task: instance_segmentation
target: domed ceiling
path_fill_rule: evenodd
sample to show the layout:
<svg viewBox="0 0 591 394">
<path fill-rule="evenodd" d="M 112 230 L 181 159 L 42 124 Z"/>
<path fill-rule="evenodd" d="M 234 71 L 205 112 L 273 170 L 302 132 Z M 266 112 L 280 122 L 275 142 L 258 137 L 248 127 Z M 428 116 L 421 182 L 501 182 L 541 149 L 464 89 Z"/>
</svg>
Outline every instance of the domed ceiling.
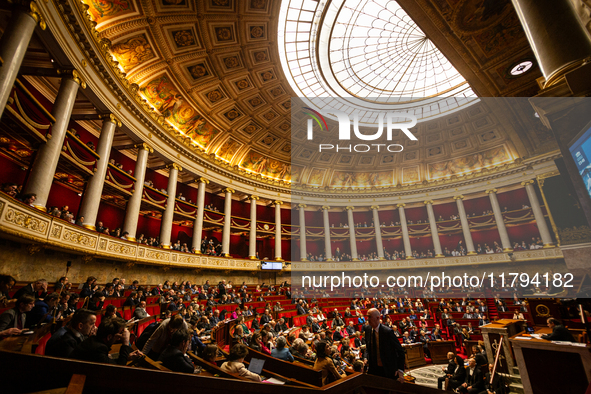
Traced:
<svg viewBox="0 0 591 394">
<path fill-rule="evenodd" d="M 509 163 L 519 157 L 545 152 L 555 147 L 547 136 L 528 127 L 516 131 L 494 115 L 489 106 L 481 102 L 449 116 L 421 123 L 412 130 L 419 137 L 417 141 L 403 141 L 404 153 L 365 155 L 355 157 L 310 151 L 297 131 L 291 136 L 291 97 L 297 97 L 281 64 L 278 31 L 282 1 L 260 0 L 83 0 L 100 38 L 110 42 L 110 52 L 129 82 L 138 86 L 137 92 L 171 126 L 195 146 L 241 170 L 284 182 L 294 187 L 305 184 L 317 187 L 347 187 L 379 171 L 373 186 L 386 186 L 417 183 Z M 504 96 L 531 96 L 539 90 L 535 81 L 541 75 L 537 67 L 517 78 L 509 72 L 520 61 L 534 58 L 518 20 L 508 0 L 498 1 L 492 6 L 476 0 L 400 0 L 399 4 L 407 14 L 405 31 L 415 34 L 406 42 L 413 47 L 419 46 L 425 60 L 429 52 L 437 52 L 437 61 L 431 60 L 432 71 L 443 65 L 448 75 L 445 86 L 471 90 L 481 97 Z M 314 11 L 320 3 L 313 0 L 298 2 Z M 405 88 L 417 83 L 406 79 Z M 412 21 L 416 22 L 420 30 L 413 28 Z M 374 61 L 364 55 L 365 63 Z M 394 91 L 381 81 L 381 86 Z"/>
</svg>

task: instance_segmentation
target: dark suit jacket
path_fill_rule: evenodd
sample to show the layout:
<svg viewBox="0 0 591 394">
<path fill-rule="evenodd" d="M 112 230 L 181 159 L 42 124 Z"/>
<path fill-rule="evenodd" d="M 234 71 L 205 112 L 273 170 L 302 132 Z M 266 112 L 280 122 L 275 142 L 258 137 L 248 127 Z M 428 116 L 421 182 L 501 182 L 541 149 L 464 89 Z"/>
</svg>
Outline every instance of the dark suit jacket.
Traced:
<svg viewBox="0 0 591 394">
<path fill-rule="evenodd" d="M 56 357 L 64 358 L 68 358 L 74 350 L 79 344 L 83 342 L 83 337 L 75 335 L 69 328 L 66 328 L 66 332 L 59 337 L 55 335 L 50 338 L 46 344 L 45 355 Z"/>
<path fill-rule="evenodd" d="M 219 297 L 226 294 L 226 289 L 224 284 L 220 283 L 218 286 L 218 293 Z"/>
<path fill-rule="evenodd" d="M 170 344 L 163 352 L 160 356 L 159 359 L 165 367 L 175 372 L 193 373 L 195 368 L 192 362 L 177 348 L 173 347 Z"/>
<path fill-rule="evenodd" d="M 476 353 L 474 356 L 474 358 L 478 366 L 485 365 L 487 365 L 488 364 L 487 359 L 482 353 Z"/>
<path fill-rule="evenodd" d="M 466 368 L 466 372 L 465 383 L 466 383 L 468 387 L 472 386 L 472 388 L 476 388 L 482 390 L 484 389 L 484 384 L 483 375 L 478 365 L 474 369 L 472 376 L 471 374 L 470 376 L 470 368 Z"/>
<path fill-rule="evenodd" d="M 544 339 L 552 341 L 565 341 L 576 342 L 574 338 L 566 328 L 562 325 L 555 325 L 551 334 L 547 334 L 540 337 Z"/>
<path fill-rule="evenodd" d="M 270 316 L 265 314 L 263 314 L 260 319 L 260 324 L 263 325 L 268 323 L 272 320 Z"/>
<path fill-rule="evenodd" d="M 503 382 L 500 375 L 497 373 L 494 375 L 492 383 L 488 383 L 490 382 L 490 372 L 487 372 L 485 376 L 485 387 L 486 389 L 491 391 L 495 394 L 504 394 L 504 387 Z"/>
<path fill-rule="evenodd" d="M 125 365 L 128 357 L 131 352 L 131 347 L 122 345 L 120 349 L 118 360 L 111 360 L 108 355 L 110 348 L 95 336 L 91 336 L 78 345 L 71 354 L 71 358 L 79 360 L 101 363 L 112 364 Z"/>
<path fill-rule="evenodd" d="M 380 324 L 377 335 L 379 335 L 378 341 L 379 345 L 379 351 L 386 378 L 396 379 L 396 372 L 399 370 L 404 370 L 405 360 L 405 352 L 397 338 L 394 334 L 393 330 L 382 324 Z M 373 359 L 371 352 L 373 347 L 372 340 L 372 327 L 368 325 L 364 330 L 365 331 L 366 345 L 369 363 L 369 373 L 372 373 L 378 366 L 373 364 Z"/>
</svg>

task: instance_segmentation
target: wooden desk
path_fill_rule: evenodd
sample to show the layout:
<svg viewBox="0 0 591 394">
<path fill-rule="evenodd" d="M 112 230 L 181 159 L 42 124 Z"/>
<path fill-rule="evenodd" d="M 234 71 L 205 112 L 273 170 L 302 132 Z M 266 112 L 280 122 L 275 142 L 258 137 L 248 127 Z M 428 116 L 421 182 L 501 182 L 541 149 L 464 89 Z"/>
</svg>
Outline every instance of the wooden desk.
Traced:
<svg viewBox="0 0 591 394">
<path fill-rule="evenodd" d="M 405 359 L 406 364 L 407 368 L 411 368 L 426 365 L 426 361 L 424 355 L 424 351 L 422 343 L 417 343 L 409 345 L 402 345 L 406 352 Z"/>
<path fill-rule="evenodd" d="M 449 361 L 447 357 L 447 353 L 451 352 L 455 354 L 456 352 L 455 341 L 431 341 L 427 344 L 430 351 L 433 364 L 447 364 Z"/>
<path fill-rule="evenodd" d="M 527 394 L 584 393 L 591 382 L 591 355 L 589 346 L 578 346 L 554 344 L 542 339 L 518 339 L 519 334 L 510 338 L 511 343 L 525 392 Z"/>
<path fill-rule="evenodd" d="M 515 358 L 509 342 L 509 338 L 523 331 L 522 326 L 525 322 L 521 320 L 506 319 L 502 319 L 480 327 L 482 332 L 488 360 L 491 361 L 495 359 L 498 347 L 502 339 L 503 343 L 503 350 L 498 365 L 498 371 L 507 374 L 513 374 L 513 368 L 515 365 Z"/>
</svg>

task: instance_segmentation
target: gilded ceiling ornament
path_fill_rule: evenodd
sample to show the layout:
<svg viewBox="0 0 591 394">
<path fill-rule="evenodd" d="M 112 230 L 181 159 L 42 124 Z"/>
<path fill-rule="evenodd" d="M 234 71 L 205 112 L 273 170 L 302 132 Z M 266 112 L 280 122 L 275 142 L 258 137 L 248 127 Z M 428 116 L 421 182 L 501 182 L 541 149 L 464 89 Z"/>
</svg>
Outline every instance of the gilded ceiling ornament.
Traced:
<svg viewBox="0 0 591 394">
<path fill-rule="evenodd" d="M 191 30 L 179 30 L 181 31 L 177 31 L 173 32 L 173 36 L 174 40 L 178 47 L 185 47 L 190 46 L 195 44 L 195 39 Z"/>
<path fill-rule="evenodd" d="M 220 28 L 215 28 L 216 36 L 219 42 L 220 41 L 231 41 L 233 40 L 233 36 L 232 31 L 230 28 L 226 27 L 218 27 Z"/>
<path fill-rule="evenodd" d="M 261 62 L 269 60 L 268 57 L 268 55 L 266 51 L 260 51 L 254 53 L 254 57 L 256 62 Z"/>
<path fill-rule="evenodd" d="M 251 29 L 251 37 L 254 38 L 259 38 L 263 37 L 264 33 L 264 28 L 261 26 L 253 26 Z"/>
<path fill-rule="evenodd" d="M 147 40 L 145 34 L 141 34 L 119 43 L 115 44 L 111 47 L 111 52 L 117 59 L 125 71 L 127 71 L 142 63 L 155 57 L 154 52 Z"/>
</svg>

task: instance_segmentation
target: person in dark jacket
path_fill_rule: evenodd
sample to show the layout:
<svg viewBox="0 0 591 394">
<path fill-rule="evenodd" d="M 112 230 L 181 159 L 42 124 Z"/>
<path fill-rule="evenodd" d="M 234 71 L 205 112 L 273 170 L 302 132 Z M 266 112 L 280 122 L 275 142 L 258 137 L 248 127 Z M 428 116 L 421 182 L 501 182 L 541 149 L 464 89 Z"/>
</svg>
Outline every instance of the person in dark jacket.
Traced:
<svg viewBox="0 0 591 394">
<path fill-rule="evenodd" d="M 541 338 L 546 340 L 553 341 L 561 341 L 576 342 L 574 338 L 567 328 L 562 325 L 557 319 L 553 318 L 549 318 L 547 321 L 547 325 L 553 330 L 551 334 L 542 335 Z"/>
<path fill-rule="evenodd" d="M 484 380 L 483 375 L 480 368 L 473 357 L 468 360 L 468 368 L 466 368 L 466 375 L 464 383 L 458 387 L 458 392 L 462 393 L 477 394 L 484 390 Z"/>
<path fill-rule="evenodd" d="M 12 299 L 18 299 L 22 296 L 26 294 L 32 295 L 34 297 L 43 299 L 47 293 L 48 284 L 47 280 L 43 279 L 39 279 L 36 281 L 28 284 L 20 289 L 13 295 Z"/>
<path fill-rule="evenodd" d="M 96 285 L 96 282 L 97 278 L 93 276 L 89 276 L 86 281 L 80 293 L 80 298 L 92 297 L 97 289 L 98 289 L 98 285 Z"/>
<path fill-rule="evenodd" d="M 449 362 L 447 367 L 442 367 L 442 371 L 446 374 L 443 376 L 438 378 L 438 388 L 440 391 L 443 387 L 443 382 L 444 382 L 452 376 L 456 368 L 456 365 L 454 360 L 455 356 L 453 352 L 448 352 L 447 355 Z"/>
<path fill-rule="evenodd" d="M 69 358 L 75 348 L 96 331 L 96 316 L 92 311 L 85 309 L 81 309 L 75 312 L 70 322 L 63 335 L 59 335 L 57 331 L 48 341 L 46 345 L 45 355 L 64 358 Z"/>
<path fill-rule="evenodd" d="M 456 365 L 456 368 L 453 374 L 449 380 L 449 388 L 453 390 L 457 388 L 462 385 L 465 381 L 466 377 L 466 370 L 464 366 L 464 360 L 458 355 L 454 356 L 454 361 Z"/>
<path fill-rule="evenodd" d="M 497 371 L 494 376 L 491 383 L 491 376 L 493 369 L 493 364 L 488 364 L 489 371 L 485 376 L 485 389 L 484 393 L 488 394 L 492 393 L 493 394 L 505 394 L 505 388 L 503 380 Z"/>
<path fill-rule="evenodd" d="M 141 357 L 144 355 L 138 350 L 132 353 L 129 341 L 130 334 L 126 327 L 126 322 L 120 318 L 116 317 L 102 321 L 97 331 L 97 335 L 89 337 L 77 346 L 71 354 L 71 358 L 84 361 L 111 364 L 126 365 L 127 361 Z M 112 345 L 117 342 L 121 342 L 121 347 L 119 351 L 119 357 L 116 359 L 109 358 L 109 352 Z"/>
<path fill-rule="evenodd" d="M 185 329 L 179 329 L 173 333 L 169 344 L 162 353 L 159 358 L 159 359 L 165 367 L 175 372 L 193 373 L 195 369 L 194 365 L 190 360 L 186 354 L 186 352 L 190 343 L 191 337 L 190 333 Z"/>
<path fill-rule="evenodd" d="M 14 307 L 3 312 L 0 316 L 0 337 L 16 335 L 20 334 L 25 329 L 27 322 L 27 313 L 31 311 L 35 304 L 35 297 L 29 294 L 26 294 L 18 298 Z"/>
<path fill-rule="evenodd" d="M 31 311 L 28 317 L 27 322 L 27 327 L 31 327 L 38 324 L 45 323 L 51 323 L 53 316 L 58 312 L 55 309 L 58 303 L 59 297 L 58 293 L 53 293 L 47 296 L 46 296 L 44 300 L 39 299 L 35 301 L 35 307 Z"/>
</svg>

